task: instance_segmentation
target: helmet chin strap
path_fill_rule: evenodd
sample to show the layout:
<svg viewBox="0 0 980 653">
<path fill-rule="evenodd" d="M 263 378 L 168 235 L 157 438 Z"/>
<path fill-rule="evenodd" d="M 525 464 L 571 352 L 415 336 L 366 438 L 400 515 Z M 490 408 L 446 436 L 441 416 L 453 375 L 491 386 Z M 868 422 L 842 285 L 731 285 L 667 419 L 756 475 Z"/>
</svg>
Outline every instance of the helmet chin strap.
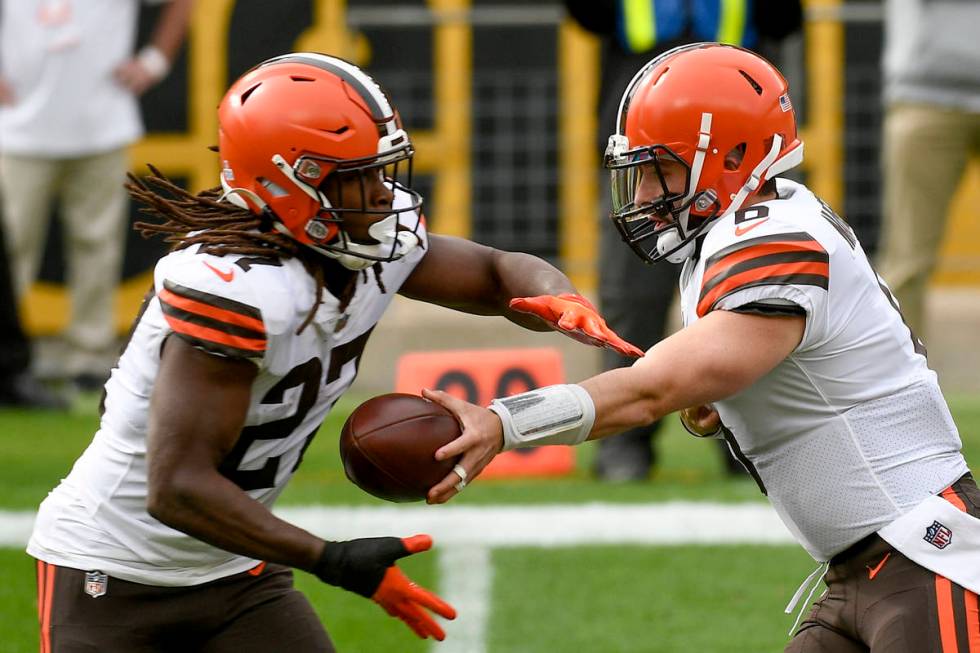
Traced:
<svg viewBox="0 0 980 653">
<path fill-rule="evenodd" d="M 309 245 L 316 251 L 339 262 L 345 268 L 355 271 L 363 270 L 373 265 L 380 260 L 401 258 L 417 246 L 419 242 L 414 234 L 397 230 L 398 214 L 394 213 L 368 227 L 368 233 L 377 243 L 365 244 L 353 242 L 341 227 L 337 237 L 340 242 L 337 246 L 330 248 Z"/>
<path fill-rule="evenodd" d="M 657 251 L 671 263 L 681 263 L 694 254 L 695 246 L 693 238 L 682 245 L 683 240 L 690 237 L 688 230 L 690 219 L 690 206 L 682 211 L 678 218 L 674 228 L 658 237 L 657 242 Z M 699 182 L 711 135 L 712 113 L 704 112 L 701 117 L 698 143 L 691 167 L 689 184 L 685 195 L 681 201 L 681 205 L 687 204 L 690 199 L 694 196 Z"/>
<path fill-rule="evenodd" d="M 753 193 L 760 187 L 762 175 L 766 174 L 777 158 L 782 146 L 782 137 L 777 134 L 773 136 L 773 143 L 768 153 L 751 172 L 749 177 L 735 196 L 723 215 L 729 214 L 739 210 L 749 194 Z"/>
</svg>

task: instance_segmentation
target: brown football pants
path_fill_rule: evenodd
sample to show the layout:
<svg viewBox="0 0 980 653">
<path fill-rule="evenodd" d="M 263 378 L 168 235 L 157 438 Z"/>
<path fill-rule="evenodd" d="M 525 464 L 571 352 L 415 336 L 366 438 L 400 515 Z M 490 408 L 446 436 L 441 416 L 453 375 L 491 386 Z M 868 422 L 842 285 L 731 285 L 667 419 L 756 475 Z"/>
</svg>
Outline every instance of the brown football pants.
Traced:
<svg viewBox="0 0 980 653">
<path fill-rule="evenodd" d="M 872 534 L 833 558 L 824 579 L 828 589 L 814 606 L 785 649 L 786 653 L 980 653 L 980 618 L 977 595 L 909 560 L 876 534 Z M 967 474 L 941 494 L 960 509 L 980 517 L 980 492 L 971 475 Z M 980 565 L 980 551 L 976 561 Z"/>
<path fill-rule="evenodd" d="M 86 593 L 86 572 L 37 561 L 41 653 L 242 653 L 280 651 L 295 653 L 331 653 L 335 650 L 326 632 L 305 596 L 293 588 L 292 570 L 278 565 L 261 565 L 252 570 L 200 585 L 187 587 L 164 587 L 145 585 L 109 577 L 104 594 L 95 598 Z"/>
</svg>

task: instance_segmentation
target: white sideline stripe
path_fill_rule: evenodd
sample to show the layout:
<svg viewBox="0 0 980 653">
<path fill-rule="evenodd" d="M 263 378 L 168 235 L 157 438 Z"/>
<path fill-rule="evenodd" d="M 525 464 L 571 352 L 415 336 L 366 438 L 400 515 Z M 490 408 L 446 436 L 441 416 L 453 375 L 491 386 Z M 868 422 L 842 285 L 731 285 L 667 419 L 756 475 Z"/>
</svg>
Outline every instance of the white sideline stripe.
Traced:
<svg viewBox="0 0 980 653">
<path fill-rule="evenodd" d="M 488 546 L 466 545 L 440 548 L 438 560 L 439 578 L 439 595 L 457 610 L 457 618 L 452 622 L 438 618 L 447 634 L 446 641 L 433 643 L 430 649 L 439 653 L 486 653 L 486 634 L 491 598 L 493 569 Z"/>
<path fill-rule="evenodd" d="M 778 544 L 795 542 L 770 505 L 758 503 L 728 504 L 676 501 L 656 504 L 617 504 L 595 503 L 559 505 L 491 506 L 350 507 L 346 508 L 302 507 L 277 509 L 276 513 L 283 518 L 320 535 L 336 539 L 389 535 L 407 536 L 416 533 L 427 533 L 433 536 L 437 546 L 476 545 L 491 547 L 552 547 L 591 544 L 671 544 L 704 543 L 725 544 L 748 543 Z"/>
<path fill-rule="evenodd" d="M 408 536 L 417 532 L 432 535 L 438 547 L 473 545 L 492 547 L 547 547 L 607 544 L 779 544 L 795 542 L 770 505 L 759 503 L 724 504 L 703 502 L 673 501 L 653 504 L 618 504 L 596 503 L 559 505 L 485 506 L 281 507 L 274 512 L 282 518 L 326 538 L 337 539 L 390 535 Z M 34 512 L 0 511 L 0 547 L 25 547 L 33 525 Z"/>
</svg>

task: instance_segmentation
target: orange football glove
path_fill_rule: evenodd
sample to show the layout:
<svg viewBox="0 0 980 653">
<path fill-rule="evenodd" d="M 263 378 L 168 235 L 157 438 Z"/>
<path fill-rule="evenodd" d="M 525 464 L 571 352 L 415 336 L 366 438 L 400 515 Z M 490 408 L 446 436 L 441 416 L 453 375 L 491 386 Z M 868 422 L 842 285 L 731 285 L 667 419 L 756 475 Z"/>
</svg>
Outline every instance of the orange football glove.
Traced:
<svg viewBox="0 0 980 653">
<path fill-rule="evenodd" d="M 557 295 L 544 295 L 533 297 L 513 298 L 509 304 L 510 308 L 516 311 L 535 315 L 548 323 L 557 330 L 582 343 L 612 349 L 625 356 L 642 357 L 645 352 L 621 338 L 609 328 L 594 306 L 583 296 L 571 293 L 565 293 Z"/>
<path fill-rule="evenodd" d="M 356 539 L 343 542 L 327 542 L 324 551 L 312 572 L 324 581 L 372 599 L 390 615 L 402 620 L 422 639 L 433 637 L 441 642 L 445 637 L 444 631 L 426 610 L 430 610 L 447 619 L 454 619 L 456 615 L 454 608 L 434 594 L 410 581 L 394 563 L 397 559 L 431 549 L 433 539 L 427 535 L 416 535 L 405 539 L 390 537 Z"/>
</svg>

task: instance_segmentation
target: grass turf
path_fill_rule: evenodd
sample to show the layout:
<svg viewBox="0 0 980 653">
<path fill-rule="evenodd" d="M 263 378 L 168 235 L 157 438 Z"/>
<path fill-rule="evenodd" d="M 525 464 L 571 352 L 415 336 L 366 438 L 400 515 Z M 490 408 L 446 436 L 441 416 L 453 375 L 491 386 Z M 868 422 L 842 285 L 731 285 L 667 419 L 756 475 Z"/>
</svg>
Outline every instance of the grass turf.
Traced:
<svg viewBox="0 0 980 653">
<path fill-rule="evenodd" d="M 621 546 L 498 550 L 493 552 L 494 580 L 488 637 L 490 653 L 578 650 L 666 653 L 676 651 L 773 651 L 782 649 L 791 620 L 781 610 L 813 563 L 799 547 L 649 547 Z M 678 498 L 723 501 L 762 500 L 753 482 L 726 478 L 714 444 L 688 437 L 670 418 L 660 441 L 660 462 L 651 483 L 600 485 L 588 476 L 594 445 L 578 447 L 578 472 L 564 479 L 476 482 L 457 502 L 475 504 L 500 503 L 523 504 L 584 501 L 647 502 Z M 68 414 L 0 410 L 0 509 L 31 510 L 68 470 L 97 427 L 96 400 L 89 397 Z M 306 574 L 297 573 L 297 586 L 308 594 L 341 651 L 425 651 L 428 647 L 369 601 L 324 586 Z M 337 455 L 336 435 L 354 402 L 349 399 L 336 406 L 281 501 L 294 504 L 382 505 L 365 494 L 345 480 Z M 34 566 L 22 551 L 0 548 L 0 653 L 37 651 Z M 950 403 L 962 437 L 968 462 L 980 461 L 980 398 L 954 398 Z M 438 587 L 432 554 L 405 561 L 409 574 L 423 585 Z"/>
</svg>

